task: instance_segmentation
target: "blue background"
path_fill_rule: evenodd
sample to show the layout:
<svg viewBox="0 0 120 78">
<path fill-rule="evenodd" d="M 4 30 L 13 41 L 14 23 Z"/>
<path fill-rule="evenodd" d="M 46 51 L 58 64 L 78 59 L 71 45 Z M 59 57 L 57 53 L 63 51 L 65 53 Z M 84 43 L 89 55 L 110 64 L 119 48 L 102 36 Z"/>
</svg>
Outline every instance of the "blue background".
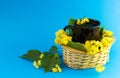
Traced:
<svg viewBox="0 0 120 78">
<path fill-rule="evenodd" d="M 120 54 L 119 49 L 120 45 L 120 31 L 119 27 L 120 25 L 120 0 L 0 0 L 0 78 L 120 78 Z M 17 57 L 25 53 L 30 49 L 38 49 L 42 51 L 46 51 L 53 45 L 55 45 L 54 40 L 55 36 L 54 33 L 59 29 L 65 28 L 63 27 L 68 24 L 68 19 L 71 18 L 81 18 L 85 16 L 92 18 L 97 19 L 101 21 L 101 26 L 105 25 L 107 29 L 113 31 L 116 38 L 116 43 L 112 46 L 110 56 L 110 62 L 106 64 L 106 69 L 105 71 L 101 73 L 97 73 L 94 69 L 78 70 L 74 70 L 67 67 L 63 62 L 61 68 L 62 66 L 63 72 L 61 73 L 54 73 L 50 72 L 48 73 L 44 73 L 42 67 L 39 71 L 32 66 L 32 62 L 26 61 L 28 60 L 23 60 Z M 59 46 L 58 45 L 59 53 L 62 55 L 61 47 Z"/>
</svg>

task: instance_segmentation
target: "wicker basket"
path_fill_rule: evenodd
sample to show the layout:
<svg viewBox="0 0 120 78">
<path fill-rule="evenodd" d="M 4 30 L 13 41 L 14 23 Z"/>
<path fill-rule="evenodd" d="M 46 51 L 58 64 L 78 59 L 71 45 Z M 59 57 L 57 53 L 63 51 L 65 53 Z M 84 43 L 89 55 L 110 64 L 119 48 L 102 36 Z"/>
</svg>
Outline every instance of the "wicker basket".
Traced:
<svg viewBox="0 0 120 78">
<path fill-rule="evenodd" d="M 82 51 L 77 50 L 69 47 L 68 46 L 64 46 L 63 44 L 62 48 L 63 52 L 63 56 L 64 62 L 67 66 L 72 68 L 75 69 L 83 69 L 90 68 L 94 68 L 98 65 L 100 65 L 98 64 L 102 65 L 106 64 L 109 60 L 109 54 L 111 46 L 107 47 L 105 48 L 103 52 L 100 52 L 94 55 L 89 55 Z M 110 44 L 112 45 L 114 43 Z"/>
</svg>

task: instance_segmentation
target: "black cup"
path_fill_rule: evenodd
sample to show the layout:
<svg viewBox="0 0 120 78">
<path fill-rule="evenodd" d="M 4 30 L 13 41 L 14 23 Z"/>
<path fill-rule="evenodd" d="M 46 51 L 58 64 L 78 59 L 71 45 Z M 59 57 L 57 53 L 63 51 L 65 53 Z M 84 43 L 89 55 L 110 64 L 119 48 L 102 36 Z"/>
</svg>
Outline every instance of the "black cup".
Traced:
<svg viewBox="0 0 120 78">
<path fill-rule="evenodd" d="M 77 25 L 75 22 L 74 26 L 70 25 L 67 26 L 63 29 L 66 31 L 66 29 L 71 29 L 72 30 L 72 34 L 69 36 L 72 36 L 72 41 L 76 42 L 85 43 L 86 40 L 98 40 L 99 39 L 99 35 L 100 25 L 99 27 L 100 23 L 100 22 L 96 20 L 92 19 L 88 19 L 91 21 L 88 23 L 84 23 L 86 24 Z"/>
</svg>

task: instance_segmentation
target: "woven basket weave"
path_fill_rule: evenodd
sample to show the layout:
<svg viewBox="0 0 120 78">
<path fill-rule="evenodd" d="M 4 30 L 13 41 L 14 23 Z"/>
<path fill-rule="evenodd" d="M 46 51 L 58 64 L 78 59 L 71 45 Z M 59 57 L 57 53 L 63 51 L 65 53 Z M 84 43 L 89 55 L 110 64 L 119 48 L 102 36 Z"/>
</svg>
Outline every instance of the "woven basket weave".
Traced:
<svg viewBox="0 0 120 78">
<path fill-rule="evenodd" d="M 109 60 L 109 54 L 111 46 L 110 46 L 105 48 L 103 52 L 100 52 L 94 55 L 89 55 L 82 51 L 77 50 L 69 47 L 68 46 L 64 46 L 63 44 L 62 48 L 63 52 L 63 56 L 64 62 L 67 66 L 75 69 L 81 69 L 94 68 L 98 65 L 100 65 L 98 64 L 102 65 L 106 64 Z M 110 44 L 112 45 L 114 43 Z"/>
</svg>

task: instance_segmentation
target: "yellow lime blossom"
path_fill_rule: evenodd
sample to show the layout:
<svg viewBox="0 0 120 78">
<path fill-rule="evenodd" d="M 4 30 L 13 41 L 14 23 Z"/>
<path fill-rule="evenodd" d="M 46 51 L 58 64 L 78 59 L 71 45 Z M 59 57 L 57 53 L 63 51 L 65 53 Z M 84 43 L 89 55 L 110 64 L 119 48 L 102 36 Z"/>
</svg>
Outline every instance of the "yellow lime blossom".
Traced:
<svg viewBox="0 0 120 78">
<path fill-rule="evenodd" d="M 103 51 L 103 44 L 101 42 L 93 40 L 89 41 L 86 41 L 84 47 L 85 45 L 86 51 L 87 49 L 87 54 L 92 55 L 93 55 L 101 51 Z"/>
<path fill-rule="evenodd" d="M 82 19 L 81 24 L 84 24 L 86 22 L 83 20 Z"/>
<path fill-rule="evenodd" d="M 61 39 L 62 38 L 57 38 L 59 37 L 55 38 L 55 43 L 61 45 L 62 44 Z"/>
<path fill-rule="evenodd" d="M 58 64 L 57 63 L 55 67 L 58 69 L 58 72 L 62 72 L 62 70 Z"/>
<path fill-rule="evenodd" d="M 62 69 L 59 67 L 58 66 L 58 71 L 61 72 L 62 72 Z"/>
<path fill-rule="evenodd" d="M 98 48 L 92 45 L 88 50 L 87 48 L 87 54 L 92 55 L 93 55 L 99 52 Z"/>
<path fill-rule="evenodd" d="M 89 20 L 87 17 L 84 18 L 80 20 L 79 18 L 77 21 L 77 25 L 83 24 L 90 21 Z"/>
<path fill-rule="evenodd" d="M 60 29 L 54 34 L 57 36 L 63 35 L 67 35 L 67 34 L 64 30 Z"/>
<path fill-rule="evenodd" d="M 101 65 L 97 65 L 96 67 L 96 71 L 99 72 L 101 72 L 105 70 L 105 66 Z"/>
<path fill-rule="evenodd" d="M 52 72 L 58 72 L 58 69 L 56 68 L 52 68 Z"/>
<path fill-rule="evenodd" d="M 102 41 L 101 39 L 101 44 L 102 42 L 105 47 L 107 46 L 111 46 L 109 45 L 113 42 L 113 38 L 109 37 L 103 37 Z"/>
<path fill-rule="evenodd" d="M 58 63 L 57 65 L 56 63 L 55 67 L 59 67 Z"/>
<path fill-rule="evenodd" d="M 86 22 L 90 22 L 88 18 L 86 17 L 84 19 Z"/>
<path fill-rule="evenodd" d="M 53 69 L 52 67 L 52 72 L 62 72 L 62 70 L 58 64 L 57 63 Z"/>
<path fill-rule="evenodd" d="M 35 60 L 33 63 L 33 66 L 38 69 L 39 67 L 39 66 Z"/>
<path fill-rule="evenodd" d="M 41 54 L 39 57 L 41 60 L 44 56 L 44 54 Z"/>
<path fill-rule="evenodd" d="M 62 44 L 66 45 L 70 40 L 71 42 L 71 38 L 73 37 L 66 36 L 61 39 Z"/>
<path fill-rule="evenodd" d="M 79 18 L 77 21 L 77 25 L 80 25 L 81 24 L 81 20 Z"/>
<path fill-rule="evenodd" d="M 38 65 L 39 67 L 43 64 L 41 64 L 41 60 L 38 60 Z"/>
<path fill-rule="evenodd" d="M 72 37 L 66 35 L 68 34 L 63 30 L 58 30 L 56 33 L 55 43 L 61 45 L 66 45 L 70 40 L 71 42 Z"/>
<path fill-rule="evenodd" d="M 109 37 L 113 35 L 113 32 L 108 30 L 105 30 L 103 36 L 108 36 Z"/>
<path fill-rule="evenodd" d="M 42 66 L 41 61 L 42 60 L 37 60 L 39 61 L 34 61 L 33 64 L 34 67 L 38 69 Z"/>
<path fill-rule="evenodd" d="M 56 44 L 63 45 L 61 44 L 66 45 L 70 40 L 71 42 L 71 37 L 68 37 L 66 36 L 62 38 L 56 38 L 55 41 Z"/>
</svg>

